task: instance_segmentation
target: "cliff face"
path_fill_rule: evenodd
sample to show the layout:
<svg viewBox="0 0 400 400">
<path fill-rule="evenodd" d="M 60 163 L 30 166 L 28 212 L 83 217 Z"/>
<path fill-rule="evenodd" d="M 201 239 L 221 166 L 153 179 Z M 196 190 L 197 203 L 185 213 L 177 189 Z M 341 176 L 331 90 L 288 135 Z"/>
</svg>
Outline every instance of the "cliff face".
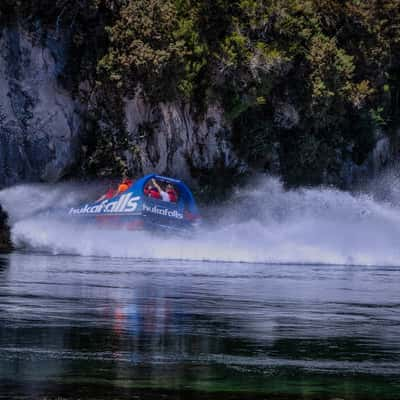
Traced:
<svg viewBox="0 0 400 400">
<path fill-rule="evenodd" d="M 86 112 L 88 108 L 97 110 L 98 115 L 102 114 L 101 106 L 97 95 L 92 96 L 86 104 L 82 104 L 82 96 L 76 95 L 80 101 L 60 84 L 60 77 L 64 70 L 68 53 L 68 40 L 53 33 L 48 33 L 44 44 L 19 26 L 3 28 L 0 38 L 0 126 L 0 187 L 22 181 L 57 181 L 70 171 L 73 166 L 78 171 L 82 153 L 82 140 L 87 137 Z M 222 110 L 217 106 L 211 106 L 200 119 L 195 119 L 188 106 L 175 103 L 150 105 L 139 92 L 133 99 L 124 99 L 124 111 L 118 117 L 121 121 L 120 129 L 111 129 L 116 141 L 126 133 L 137 150 L 123 149 L 119 155 L 126 160 L 126 167 L 131 174 L 155 171 L 191 179 L 193 169 L 210 170 L 217 164 L 233 169 L 240 164 L 230 145 L 230 128 L 224 120 Z M 101 118 L 96 122 L 98 126 L 104 125 Z M 88 82 L 76 85 L 87 88 Z"/>
<path fill-rule="evenodd" d="M 0 40 L 0 185 L 8 185 L 23 180 L 35 180 L 54 181 L 61 178 L 77 160 L 81 122 L 79 115 L 79 106 L 68 92 L 62 88 L 58 80 L 58 75 L 62 71 L 64 47 L 62 42 L 50 36 L 44 46 L 34 42 L 36 38 L 17 26 L 2 29 Z"/>
<path fill-rule="evenodd" d="M 224 120 L 222 109 L 215 105 L 209 107 L 204 115 L 198 120 L 192 115 L 189 105 L 173 103 L 153 105 L 147 103 L 139 92 L 134 99 L 125 100 L 125 117 L 126 129 L 132 142 L 138 145 L 139 168 L 142 173 L 149 173 L 154 171 L 180 177 L 190 181 L 194 171 L 210 170 L 220 167 L 230 169 L 245 168 L 244 164 L 240 163 L 232 149 L 231 142 L 231 131 L 228 123 Z"/>
</svg>

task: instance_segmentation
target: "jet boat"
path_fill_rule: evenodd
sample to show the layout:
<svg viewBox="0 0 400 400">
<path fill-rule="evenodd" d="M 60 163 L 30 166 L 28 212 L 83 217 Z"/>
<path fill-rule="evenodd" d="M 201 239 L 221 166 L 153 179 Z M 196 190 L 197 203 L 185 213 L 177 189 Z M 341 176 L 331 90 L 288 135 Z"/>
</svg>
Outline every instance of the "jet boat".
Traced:
<svg viewBox="0 0 400 400">
<path fill-rule="evenodd" d="M 168 177 L 150 174 L 134 182 L 123 182 L 122 189 L 113 193 L 109 191 L 95 202 L 84 204 L 78 207 L 71 207 L 68 211 L 69 217 L 111 228 L 122 228 L 132 230 L 172 230 L 185 231 L 198 225 L 200 221 L 200 215 L 194 198 L 190 190 L 182 181 Z"/>
</svg>

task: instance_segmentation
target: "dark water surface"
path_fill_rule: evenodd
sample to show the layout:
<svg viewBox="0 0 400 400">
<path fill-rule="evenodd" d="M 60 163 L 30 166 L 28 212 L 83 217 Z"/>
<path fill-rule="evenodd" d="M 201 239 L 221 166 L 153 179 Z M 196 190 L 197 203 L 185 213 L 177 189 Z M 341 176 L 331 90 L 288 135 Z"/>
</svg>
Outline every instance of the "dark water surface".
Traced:
<svg viewBox="0 0 400 400">
<path fill-rule="evenodd" d="M 23 254 L 0 257 L 0 398 L 55 398 L 59 396 L 70 398 L 146 398 L 296 399 L 400 399 L 400 267 L 323 266 L 315 265 L 274 265 L 93 258 Z"/>
</svg>

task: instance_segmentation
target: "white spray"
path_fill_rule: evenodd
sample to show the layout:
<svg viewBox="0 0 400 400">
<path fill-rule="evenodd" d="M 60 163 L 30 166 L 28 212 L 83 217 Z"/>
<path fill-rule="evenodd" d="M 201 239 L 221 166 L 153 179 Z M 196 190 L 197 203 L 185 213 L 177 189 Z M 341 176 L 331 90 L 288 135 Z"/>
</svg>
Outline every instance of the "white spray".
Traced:
<svg viewBox="0 0 400 400">
<path fill-rule="evenodd" d="M 88 196 L 87 190 L 82 191 L 78 186 L 60 185 L 50 188 L 44 185 L 24 185 L 0 191 L 0 201 L 10 214 L 12 225 L 12 234 L 15 245 L 38 251 L 46 251 L 55 254 L 69 254 L 99 256 L 168 259 L 208 260 L 277 263 L 315 263 L 400 265 L 400 210 L 395 199 L 376 200 L 372 195 L 362 194 L 357 196 L 334 189 L 309 189 L 286 191 L 278 180 L 273 178 L 263 178 L 256 184 L 233 193 L 228 205 L 209 212 L 210 220 L 194 235 L 189 238 L 183 238 L 139 232 L 101 230 L 95 227 L 86 227 L 44 218 L 36 215 L 38 211 L 57 206 L 79 205 L 79 201 Z M 398 192 L 391 190 L 392 197 Z"/>
</svg>

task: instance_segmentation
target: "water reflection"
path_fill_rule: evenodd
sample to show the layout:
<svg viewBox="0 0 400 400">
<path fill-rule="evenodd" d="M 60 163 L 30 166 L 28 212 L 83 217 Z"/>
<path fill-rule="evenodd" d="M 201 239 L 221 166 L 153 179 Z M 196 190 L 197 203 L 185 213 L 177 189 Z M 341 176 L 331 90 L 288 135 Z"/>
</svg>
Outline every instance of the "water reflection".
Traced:
<svg viewBox="0 0 400 400">
<path fill-rule="evenodd" d="M 313 398 L 349 397 L 354 398 L 397 398 L 400 388 L 400 340 L 398 334 L 400 319 L 399 268 L 320 266 L 285 266 L 133 260 L 15 254 L 0 259 L 0 393 L 6 397 L 64 395 L 76 397 L 97 393 L 107 397 L 129 397 L 134 393 L 157 398 L 161 392 L 176 397 L 177 393 L 190 393 L 190 397 L 213 396 L 207 393 L 241 391 L 237 398 L 267 394 L 278 397 Z"/>
</svg>

